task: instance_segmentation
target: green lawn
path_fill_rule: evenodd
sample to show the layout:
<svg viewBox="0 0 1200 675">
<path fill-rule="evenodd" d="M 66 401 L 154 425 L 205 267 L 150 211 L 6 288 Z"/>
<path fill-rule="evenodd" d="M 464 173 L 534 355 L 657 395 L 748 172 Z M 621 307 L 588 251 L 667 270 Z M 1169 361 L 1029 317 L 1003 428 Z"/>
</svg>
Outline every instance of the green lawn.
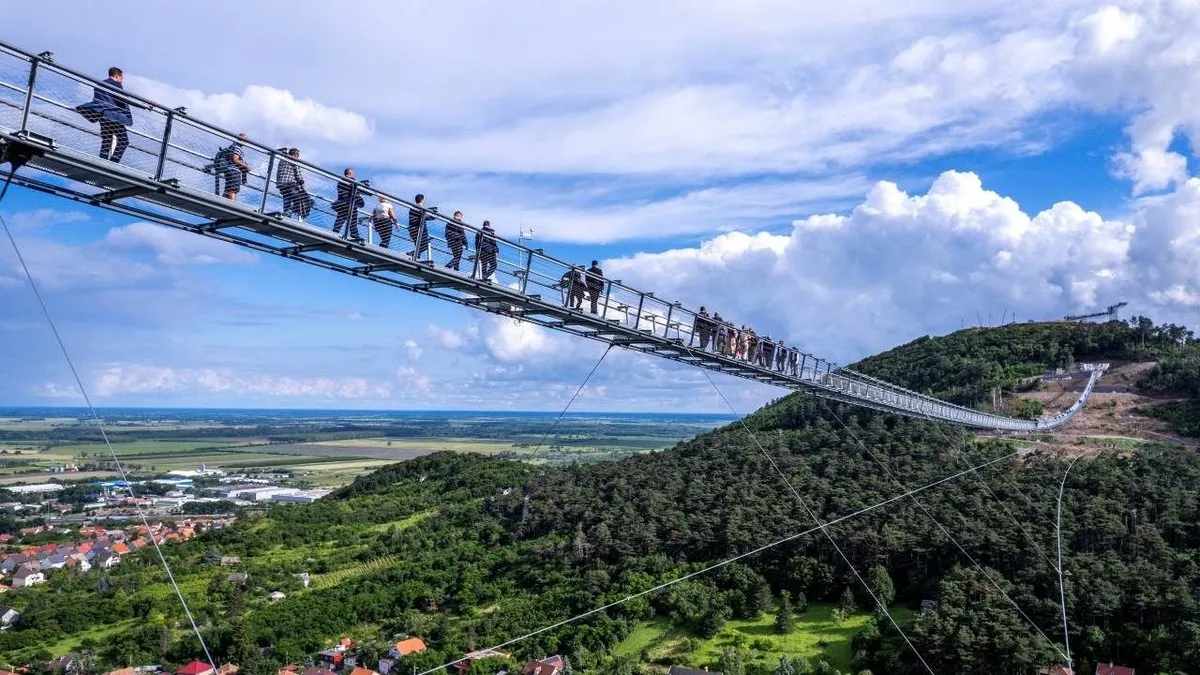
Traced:
<svg viewBox="0 0 1200 675">
<path fill-rule="evenodd" d="M 98 626 L 83 632 L 62 638 L 56 642 L 46 645 L 46 649 L 54 656 L 66 655 L 79 649 L 82 640 L 89 638 L 101 642 L 108 636 L 127 630 L 133 626 L 135 621 L 131 619 L 113 624 Z"/>
<path fill-rule="evenodd" d="M 764 614 L 756 620 L 730 620 L 719 634 L 710 639 L 702 639 L 672 626 L 664 617 L 643 622 L 615 649 L 614 654 L 629 656 L 638 661 L 645 650 L 652 662 L 716 668 L 723 647 L 740 645 L 749 652 L 750 662 L 774 667 L 785 653 L 791 660 L 820 657 L 842 671 L 850 670 L 851 639 L 868 621 L 868 613 L 855 614 L 841 624 L 834 623 L 831 616 L 834 605 L 815 604 L 796 619 L 796 630 L 788 635 L 778 635 L 774 629 L 774 614 Z M 893 616 L 902 624 L 908 620 L 911 613 L 907 608 L 892 609 Z M 695 649 L 689 651 L 689 641 Z"/>
</svg>

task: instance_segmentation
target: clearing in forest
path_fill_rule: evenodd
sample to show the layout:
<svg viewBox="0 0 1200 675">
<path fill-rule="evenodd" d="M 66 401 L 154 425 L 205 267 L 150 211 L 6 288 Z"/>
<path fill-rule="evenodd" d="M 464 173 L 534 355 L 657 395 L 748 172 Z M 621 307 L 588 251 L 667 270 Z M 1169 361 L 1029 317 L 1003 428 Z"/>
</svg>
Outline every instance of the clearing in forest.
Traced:
<svg viewBox="0 0 1200 675">
<path fill-rule="evenodd" d="M 867 624 L 869 615 L 865 613 L 853 615 L 839 624 L 832 619 L 834 604 L 813 604 L 803 613 L 796 616 L 796 630 L 788 635 L 781 635 L 775 632 L 775 613 L 766 613 L 753 620 L 729 620 L 716 636 L 707 640 L 675 627 L 664 617 L 640 623 L 616 649 L 615 654 L 628 656 L 636 660 L 667 664 L 686 664 L 696 667 L 716 668 L 723 648 L 731 646 L 740 647 L 747 652 L 747 666 L 752 663 L 773 668 L 778 665 L 781 656 L 786 655 L 791 659 L 823 659 L 838 670 L 849 671 L 851 656 L 851 638 Z M 892 614 L 901 625 L 908 621 L 911 611 L 901 608 L 892 608 Z"/>
</svg>

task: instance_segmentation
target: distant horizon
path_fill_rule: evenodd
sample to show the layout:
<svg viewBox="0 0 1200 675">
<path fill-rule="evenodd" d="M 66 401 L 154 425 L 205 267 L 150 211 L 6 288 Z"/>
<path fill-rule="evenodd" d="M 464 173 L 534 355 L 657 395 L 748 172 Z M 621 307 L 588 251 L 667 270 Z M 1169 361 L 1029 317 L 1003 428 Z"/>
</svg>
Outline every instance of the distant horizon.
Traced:
<svg viewBox="0 0 1200 675">
<path fill-rule="evenodd" d="M 418 413 L 457 413 L 483 415 L 499 414 L 518 415 L 558 415 L 561 411 L 551 410 L 487 410 L 418 408 L 404 409 L 348 409 L 326 408 L 271 408 L 267 407 L 229 408 L 173 406 L 155 406 L 151 407 L 121 406 L 106 407 L 96 406 L 96 412 L 120 412 L 124 411 L 139 412 L 173 411 L 178 412 L 279 412 L 306 413 L 373 414 Z M 613 411 L 577 410 L 560 413 L 566 416 L 583 414 L 594 415 L 662 416 L 666 415 L 700 417 L 714 417 L 735 419 L 741 416 L 732 413 L 665 411 L 652 412 L 644 411 Z M 90 409 L 85 406 L 0 405 L 0 413 L 24 411 L 68 411 L 90 414 Z"/>
</svg>

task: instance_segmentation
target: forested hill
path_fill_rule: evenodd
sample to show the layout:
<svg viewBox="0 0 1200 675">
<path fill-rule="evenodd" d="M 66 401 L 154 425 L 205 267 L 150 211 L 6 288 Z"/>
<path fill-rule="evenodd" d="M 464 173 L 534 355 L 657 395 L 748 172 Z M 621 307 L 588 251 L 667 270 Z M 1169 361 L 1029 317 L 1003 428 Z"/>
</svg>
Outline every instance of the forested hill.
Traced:
<svg viewBox="0 0 1200 675">
<path fill-rule="evenodd" d="M 852 367 L 864 373 L 915 390 L 966 405 L 986 402 L 991 389 L 996 386 L 1012 387 L 1021 379 L 1042 374 L 1045 370 L 1087 362 L 1153 360 L 1187 342 L 1191 334 L 1182 333 L 1168 344 L 1158 336 L 1177 326 L 1148 327 L 1136 319 L 1132 324 L 1115 321 L 1101 324 L 1073 323 L 1065 322 L 1012 324 L 997 328 L 971 328 L 936 338 L 926 336 L 864 360 Z"/>
<path fill-rule="evenodd" d="M 431 650 L 402 660 L 399 673 L 432 668 L 477 647 L 491 646 L 814 526 L 762 452 L 759 442 L 824 523 L 899 498 L 827 529 L 854 566 L 892 608 L 914 646 L 936 673 L 1028 673 L 1062 659 L 1057 580 L 1053 565 L 1055 496 L 1068 461 L 1049 456 L 1011 457 L 1015 443 L 976 440 L 963 430 L 831 404 L 794 394 L 746 418 L 754 439 L 737 423 L 664 451 L 617 462 L 557 469 L 443 452 L 383 468 L 314 505 L 279 508 L 166 551 L 218 658 L 234 659 L 253 675 L 305 659 L 346 632 L 380 646 L 380 636 L 403 632 L 424 637 Z M 1064 565 L 1070 572 L 1067 599 L 1077 673 L 1110 659 L 1146 672 L 1192 671 L 1200 656 L 1200 462 L 1194 453 L 1150 444 L 1081 461 L 1073 468 L 1064 499 Z M 757 619 L 787 590 L 796 603 L 835 602 L 869 612 L 873 602 L 824 535 L 816 532 L 509 647 L 516 658 L 569 654 L 576 674 L 630 675 L 646 659 L 613 654 L 618 644 L 656 616 L 701 641 L 734 619 Z M 151 558 L 106 572 L 106 581 L 65 578 L 7 599 L 26 617 L 17 630 L 0 632 L 0 660 L 20 661 L 80 630 L 106 630 L 95 650 L 107 664 L 190 661 L 199 646 L 173 623 L 183 619 Z M 971 331 L 916 342 L 858 364 L 866 372 L 937 392 L 969 392 L 982 385 L 965 374 L 1006 383 L 1070 361 L 1122 358 L 1194 346 L 1143 343 L 1136 326 L 1046 324 Z M 885 618 L 870 621 L 855 641 L 852 667 L 879 675 L 926 672 Z M 232 584 L 203 558 L 213 550 L 242 557 L 253 584 Z M 693 639 L 671 654 L 670 661 L 737 672 L 698 649 Z M 920 505 L 901 495 L 997 457 L 1003 461 L 919 493 Z M 768 672 L 754 658 L 755 644 L 732 644 L 733 655 L 745 650 L 746 675 Z M 269 604 L 264 595 L 276 587 L 290 592 L 286 600 Z M 313 587 L 300 590 L 294 573 L 313 573 Z M 936 600 L 937 610 L 920 613 L 922 600 Z"/>
</svg>

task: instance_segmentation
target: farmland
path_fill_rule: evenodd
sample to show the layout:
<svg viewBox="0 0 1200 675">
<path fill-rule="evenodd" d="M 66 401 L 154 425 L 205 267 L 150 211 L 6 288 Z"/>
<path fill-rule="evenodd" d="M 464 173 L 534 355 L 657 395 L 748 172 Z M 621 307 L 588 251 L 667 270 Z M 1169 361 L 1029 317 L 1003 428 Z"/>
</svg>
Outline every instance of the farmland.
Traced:
<svg viewBox="0 0 1200 675">
<path fill-rule="evenodd" d="M 721 416 L 661 415 L 569 414 L 555 425 L 554 416 L 541 413 L 501 413 L 152 410 L 101 411 L 111 448 L 105 444 L 97 426 L 81 409 L 0 409 L 0 483 L 41 482 L 50 471 L 67 470 L 57 479 L 110 478 L 117 475 L 113 454 L 125 470 L 141 476 L 204 467 L 229 471 L 278 470 L 313 486 L 337 486 L 384 465 L 439 451 L 484 454 L 548 465 L 587 463 L 664 449 L 729 421 Z"/>
</svg>

